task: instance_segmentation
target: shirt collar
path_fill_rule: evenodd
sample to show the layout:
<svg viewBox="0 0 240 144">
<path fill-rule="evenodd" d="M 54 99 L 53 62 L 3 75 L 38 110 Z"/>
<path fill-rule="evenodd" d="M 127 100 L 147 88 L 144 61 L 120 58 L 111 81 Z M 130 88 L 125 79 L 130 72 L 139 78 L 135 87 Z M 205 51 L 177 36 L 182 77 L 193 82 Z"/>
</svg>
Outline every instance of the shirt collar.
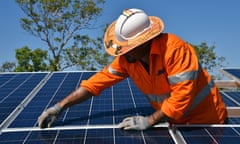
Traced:
<svg viewBox="0 0 240 144">
<path fill-rule="evenodd" d="M 155 54 L 160 55 L 161 53 L 160 47 L 158 46 L 160 46 L 160 42 L 158 38 L 154 38 L 152 41 L 150 55 Z"/>
</svg>

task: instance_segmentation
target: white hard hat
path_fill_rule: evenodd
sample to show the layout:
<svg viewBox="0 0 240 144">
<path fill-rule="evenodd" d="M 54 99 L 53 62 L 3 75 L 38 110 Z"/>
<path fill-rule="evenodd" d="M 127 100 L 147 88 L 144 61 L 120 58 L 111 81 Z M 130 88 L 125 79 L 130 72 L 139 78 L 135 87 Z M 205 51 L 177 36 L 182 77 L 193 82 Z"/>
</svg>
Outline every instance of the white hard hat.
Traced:
<svg viewBox="0 0 240 144">
<path fill-rule="evenodd" d="M 163 31 L 164 27 L 164 25 L 161 19 L 157 17 L 153 16 L 148 16 L 143 10 L 132 8 L 134 9 L 128 9 L 123 11 L 123 13 L 119 16 L 117 20 L 112 23 L 107 29 L 105 33 L 104 40 L 104 45 L 106 50 L 110 55 L 117 56 L 124 54 L 138 46 L 150 40 L 158 35 Z"/>
<path fill-rule="evenodd" d="M 115 25 L 115 32 L 116 36 L 119 41 L 123 41 L 127 40 L 132 39 L 143 32 L 149 28 L 151 24 L 149 19 L 147 15 L 146 15 L 144 11 L 137 9 L 131 9 L 123 11 L 123 14 L 119 16 Z"/>
</svg>

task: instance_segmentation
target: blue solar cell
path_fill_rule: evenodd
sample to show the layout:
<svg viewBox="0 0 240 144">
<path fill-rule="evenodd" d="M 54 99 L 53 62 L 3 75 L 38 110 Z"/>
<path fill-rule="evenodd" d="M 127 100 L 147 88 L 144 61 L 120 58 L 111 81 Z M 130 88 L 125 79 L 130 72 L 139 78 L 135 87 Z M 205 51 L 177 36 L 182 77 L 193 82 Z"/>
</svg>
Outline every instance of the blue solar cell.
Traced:
<svg viewBox="0 0 240 144">
<path fill-rule="evenodd" d="M 110 144 L 114 143 L 113 140 L 113 129 L 90 129 L 88 130 L 87 131 L 86 144 L 90 144 L 94 143 L 105 144 L 105 143 Z"/>
<path fill-rule="evenodd" d="M 84 143 L 86 136 L 85 138 L 86 132 L 86 130 L 71 130 L 69 131 L 60 131 L 58 136 L 58 140 L 57 138 L 56 143 L 68 143 L 75 144 Z M 45 139 L 47 138 L 47 140 L 49 136 L 47 135 L 46 134 Z M 57 135 L 52 135 L 55 136 Z"/>
<path fill-rule="evenodd" d="M 6 79 L 6 81 L 5 82 L 1 84 L 0 91 L 0 100 L 3 101 L 4 101 L 5 98 L 15 90 L 16 90 L 16 88 L 26 80 L 30 75 L 31 74 L 20 74 L 22 75 L 15 74 L 14 78 L 9 77 L 11 78 L 9 78 L 8 74 L 6 74 L 1 77 Z"/>
<path fill-rule="evenodd" d="M 9 81 L 11 81 L 11 79 L 12 79 L 17 75 L 15 74 L 0 74 L 0 88 L 4 85 Z"/>
<path fill-rule="evenodd" d="M 212 143 L 216 143 L 208 133 L 205 128 L 195 128 L 188 127 L 184 128 L 178 128 L 179 130 L 182 134 L 184 138 L 187 143 L 201 144 L 205 143 L 203 144 Z"/>
<path fill-rule="evenodd" d="M 240 134 L 240 127 L 233 127 L 234 131 L 235 129 L 237 133 Z M 238 122 L 238 124 L 239 124 L 239 123 Z"/>
<path fill-rule="evenodd" d="M 240 106 L 240 92 L 236 91 L 235 92 L 225 91 L 221 91 L 221 93 L 224 103 L 229 107 L 235 107 Z"/>
<path fill-rule="evenodd" d="M 65 126 L 106 125 L 115 125 L 122 121 L 124 117 L 135 115 L 149 115 L 155 111 L 150 106 L 146 98 L 133 83 L 132 79 L 126 79 L 111 87 L 103 91 L 100 96 L 88 100 L 82 103 L 69 108 L 65 110 L 53 126 Z M 35 131 L 19 132 L 5 132 L 0 135 L 0 143 L 105 143 L 157 143 L 174 143 L 173 137 L 169 134 L 169 130 L 166 126 L 165 128 L 154 128 L 144 131 L 125 131 L 121 129 L 108 128 L 102 129 L 90 129 L 68 130 Z M 39 90 L 34 97 L 10 125 L 9 128 L 18 128 L 33 127 L 37 126 L 37 119 L 43 110 L 53 105 L 61 99 L 77 88 L 82 80 L 87 79 L 96 72 L 54 72 L 51 76 Z M 213 128 L 207 127 L 202 128 L 184 127 L 186 128 L 180 127 L 179 130 L 187 143 L 223 143 L 230 141 L 233 143 L 230 139 L 239 140 L 240 129 L 236 127 Z M 224 101 L 231 106 L 237 105 L 230 97 L 236 100 L 238 100 L 239 95 L 228 92 L 222 93 Z M 239 118 L 229 118 L 229 124 L 240 124 L 240 119 Z M 8 80 L 2 81 L 2 86 L 8 84 Z M 17 76 L 12 75 L 9 79 L 12 79 Z M 11 98 L 9 102 L 14 101 Z M 14 105 L 14 102 L 9 104 Z"/>
<path fill-rule="evenodd" d="M 225 92 L 226 94 L 230 96 L 230 97 L 234 99 L 234 102 L 238 105 L 236 106 L 240 106 L 240 91 L 236 91 L 234 92 Z"/>
<path fill-rule="evenodd" d="M 186 127 L 182 128 L 178 128 L 182 134 L 184 138 L 187 143 L 200 143 L 198 144 L 207 143 L 228 143 L 235 144 L 239 143 L 240 137 L 239 131 L 238 133 L 235 129 L 236 128 L 228 127 L 199 127 L 195 128 L 189 127 Z"/>
<path fill-rule="evenodd" d="M 79 85 L 79 79 L 81 75 L 81 73 L 54 73 L 51 77 L 46 83 L 39 91 L 29 104 L 26 107 L 11 124 L 10 127 L 27 127 L 25 126 L 31 127 L 36 125 L 36 121 L 38 117 L 42 112 L 42 111 L 48 107 L 53 105 L 71 92 Z M 31 110 L 37 110 L 35 111 L 29 111 Z"/>
<path fill-rule="evenodd" d="M 227 69 L 222 69 L 232 75 L 240 80 L 240 69 L 234 68 L 225 68 Z"/>
<path fill-rule="evenodd" d="M 23 143 L 24 140 L 28 133 L 29 132 L 12 132 L 10 133 L 2 133 L 0 136 L 0 144 L 18 144 Z"/>
<path fill-rule="evenodd" d="M 239 143 L 240 139 L 240 134 L 236 132 L 233 128 L 229 127 L 226 127 L 222 128 L 207 128 L 207 130 L 210 134 L 210 135 L 214 137 L 215 140 L 219 143 L 228 143 L 235 144 Z"/>
<path fill-rule="evenodd" d="M 168 131 L 168 128 L 154 128 L 150 130 L 143 131 L 143 133 L 146 143 L 155 144 L 160 143 L 158 142 L 168 144 L 173 144 L 174 142 L 172 138 L 171 139 Z"/>
<path fill-rule="evenodd" d="M 228 118 L 228 124 L 240 124 L 240 118 L 238 117 L 231 117 L 233 118 Z"/>
<path fill-rule="evenodd" d="M 24 99 L 40 82 L 46 75 L 48 73 L 22 73 L 20 74 L 6 74 L 1 75 L 1 77 L 6 79 L 2 84 L 0 87 L 0 115 L 1 115 L 0 119 L 0 123 L 2 123 L 7 117 Z M 7 77 L 8 78 L 10 79 L 7 80 Z"/>
<path fill-rule="evenodd" d="M 23 132 L 19 133 L 17 132 L 3 133 L 0 137 L 0 143 L 24 143 L 22 142 L 29 143 L 66 143 L 77 144 L 82 143 L 87 144 L 91 144 L 95 143 L 100 144 L 114 144 L 112 143 L 118 144 L 129 143 L 127 144 L 146 143 L 160 143 L 158 142 L 172 144 L 174 143 L 173 139 L 171 139 L 167 129 L 166 128 L 164 129 L 156 129 L 142 133 L 141 131 L 126 131 L 119 129 L 93 129 L 71 130 L 49 131 L 41 131 Z"/>
<path fill-rule="evenodd" d="M 226 105 L 226 106 L 230 107 L 234 107 L 238 105 L 237 104 L 229 98 L 229 96 L 224 92 L 220 92 L 222 96 L 222 98 L 224 102 Z"/>
</svg>

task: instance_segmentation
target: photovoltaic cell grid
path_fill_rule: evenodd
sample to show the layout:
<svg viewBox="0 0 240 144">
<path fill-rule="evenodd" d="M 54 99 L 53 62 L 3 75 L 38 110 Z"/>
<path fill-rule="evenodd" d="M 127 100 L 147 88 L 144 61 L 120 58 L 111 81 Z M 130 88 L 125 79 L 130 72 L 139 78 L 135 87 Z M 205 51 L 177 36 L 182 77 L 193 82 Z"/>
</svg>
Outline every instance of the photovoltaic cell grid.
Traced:
<svg viewBox="0 0 240 144">
<path fill-rule="evenodd" d="M 240 92 L 226 91 L 222 91 L 220 92 L 225 103 L 228 107 L 240 107 Z"/>
<path fill-rule="evenodd" d="M 177 128 L 179 129 L 183 136 L 186 142 L 191 144 L 192 143 L 196 144 L 211 143 L 223 144 L 227 143 L 232 144 L 239 144 L 240 140 L 240 128 L 238 127 L 194 127 L 196 128 L 188 127 L 182 127 Z"/>
<path fill-rule="evenodd" d="M 136 87 L 130 79 L 127 79 L 103 91 L 100 96 L 88 100 L 80 104 L 74 106 L 64 111 L 61 116 L 54 125 L 54 127 L 94 125 L 113 125 L 117 124 L 125 117 L 135 115 L 149 115 L 154 111 L 149 105 L 145 97 Z M 168 127 L 161 127 L 159 128 L 155 128 L 145 131 L 125 131 L 120 129 L 114 128 L 86 129 L 60 130 L 38 131 L 32 131 L 30 130 L 18 132 L 3 132 L 0 136 L 0 143 L 112 143 L 175 143 L 172 135 L 170 135 Z M 33 98 L 8 127 L 9 129 L 14 128 L 32 128 L 37 126 L 37 119 L 41 112 L 51 106 L 77 88 L 82 80 L 89 78 L 95 72 L 55 72 L 50 75 L 46 82 L 37 92 Z M 227 127 L 178 127 L 178 129 L 187 143 L 219 143 L 232 141 L 233 144 L 235 140 L 239 141 L 240 134 L 239 127 Z M 239 106 L 239 92 L 221 92 L 223 98 L 227 105 L 232 106 Z M 229 118 L 229 124 L 239 124 L 240 122 L 239 118 Z M 12 78 L 5 78 L 0 85 L 1 86 Z M 27 74 L 26 79 L 32 74 Z"/>
<path fill-rule="evenodd" d="M 239 80 L 240 80 L 240 69 L 238 68 L 224 68 L 223 70 L 226 72 L 230 74 Z"/>
<path fill-rule="evenodd" d="M 8 116 L 24 99 L 40 82 L 46 75 L 48 73 L 36 73 L 26 74 L 23 73 L 19 74 L 0 74 L 0 125 Z"/>
</svg>

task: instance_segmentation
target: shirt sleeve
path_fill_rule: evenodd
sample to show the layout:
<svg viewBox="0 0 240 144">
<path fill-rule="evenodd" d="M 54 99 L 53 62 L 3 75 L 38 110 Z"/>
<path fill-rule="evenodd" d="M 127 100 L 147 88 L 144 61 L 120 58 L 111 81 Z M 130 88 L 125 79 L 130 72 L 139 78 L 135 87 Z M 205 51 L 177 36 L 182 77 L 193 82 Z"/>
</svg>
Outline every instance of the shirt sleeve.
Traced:
<svg viewBox="0 0 240 144">
<path fill-rule="evenodd" d="M 111 86 L 119 82 L 124 79 L 128 76 L 125 71 L 124 68 L 119 65 L 121 63 L 119 62 L 120 58 L 118 57 L 116 57 L 112 63 L 108 66 L 107 66 L 102 70 L 98 72 L 91 77 L 87 80 L 83 80 L 80 85 L 81 86 L 85 88 L 94 95 L 97 96 L 105 89 L 110 87 Z"/>
<path fill-rule="evenodd" d="M 162 107 L 162 111 L 168 116 L 174 119 L 178 119 L 184 115 L 184 113 L 193 101 L 196 91 L 196 79 L 198 71 L 198 67 L 199 68 L 197 55 L 196 55 L 194 50 L 191 46 L 187 44 L 183 44 L 183 45 L 170 51 L 168 55 L 166 55 L 166 71 L 168 75 L 168 79 L 171 89 L 171 94 L 169 98 L 164 101 Z"/>
</svg>

